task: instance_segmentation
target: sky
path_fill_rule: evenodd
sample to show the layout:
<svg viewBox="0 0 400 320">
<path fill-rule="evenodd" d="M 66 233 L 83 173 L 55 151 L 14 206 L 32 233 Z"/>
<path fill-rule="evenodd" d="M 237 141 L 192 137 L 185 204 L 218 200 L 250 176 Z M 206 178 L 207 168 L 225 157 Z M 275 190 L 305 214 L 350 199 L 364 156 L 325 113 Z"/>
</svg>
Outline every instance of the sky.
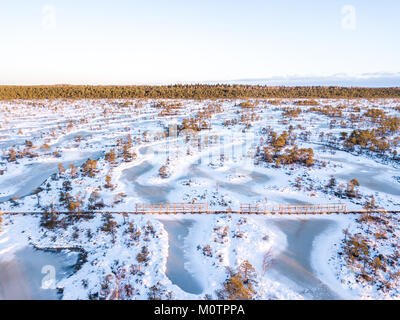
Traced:
<svg viewBox="0 0 400 320">
<path fill-rule="evenodd" d="M 400 73 L 400 44 L 398 40 L 400 28 L 400 0 L 373 1 L 369 0 L 296 0 L 203 0 L 199 1 L 185 0 L 116 0 L 112 1 L 94 0 L 77 1 L 73 0 L 52 1 L 0 0 L 0 84 L 160 84 L 188 82 L 200 82 L 245 79 L 262 79 L 274 77 L 323 77 L 337 75 L 361 76 L 365 74 Z"/>
</svg>

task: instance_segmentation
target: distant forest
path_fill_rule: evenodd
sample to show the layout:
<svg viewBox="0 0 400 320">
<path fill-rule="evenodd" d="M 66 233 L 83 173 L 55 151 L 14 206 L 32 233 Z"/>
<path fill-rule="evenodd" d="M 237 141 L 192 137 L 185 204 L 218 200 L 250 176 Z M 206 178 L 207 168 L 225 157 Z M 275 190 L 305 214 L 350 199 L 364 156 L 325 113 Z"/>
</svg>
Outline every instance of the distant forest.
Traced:
<svg viewBox="0 0 400 320">
<path fill-rule="evenodd" d="M 400 98 L 400 87 L 394 88 L 374 88 L 352 87 L 331 87 L 313 86 L 305 87 L 301 86 L 297 87 L 275 87 L 248 85 L 202 85 L 199 84 L 195 85 L 175 85 L 153 86 L 80 86 L 66 85 L 44 86 L 0 86 L 0 100 L 23 99 L 52 99 L 59 98 L 82 99 L 86 98 L 93 99 L 97 99 L 101 98 L 110 99 L 147 98 L 165 98 L 176 99 L 180 98 L 191 99 L 249 98 Z"/>
</svg>

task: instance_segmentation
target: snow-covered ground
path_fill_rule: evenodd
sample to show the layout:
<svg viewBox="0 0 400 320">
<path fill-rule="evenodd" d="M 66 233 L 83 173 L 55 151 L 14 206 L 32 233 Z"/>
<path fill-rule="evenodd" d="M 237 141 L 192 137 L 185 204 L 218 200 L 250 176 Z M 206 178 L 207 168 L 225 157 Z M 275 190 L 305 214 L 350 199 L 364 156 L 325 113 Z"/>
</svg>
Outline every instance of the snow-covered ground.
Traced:
<svg viewBox="0 0 400 320">
<path fill-rule="evenodd" d="M 272 104 L 268 101 L 250 101 L 252 108 L 240 106 L 241 101 L 139 100 L 84 100 L 20 101 L 0 102 L 0 211 L 8 212 L 77 211 L 134 211 L 136 203 L 208 203 L 211 209 L 239 209 L 241 204 L 310 204 L 343 203 L 350 209 L 362 209 L 373 195 L 376 206 L 389 210 L 400 210 L 400 170 L 395 156 L 343 148 L 339 138 L 342 132 L 371 128 L 377 124 L 366 120 L 351 121 L 352 117 L 371 108 L 383 110 L 387 115 L 399 116 L 400 102 L 395 100 L 318 100 L 318 107 L 345 105 L 339 118 L 317 112 L 310 106 L 301 106 L 303 111 L 295 118 L 284 117 L 285 109 L 297 109 L 295 101 L 285 99 Z M 4 214 L 0 229 L 0 263 L 10 263 L 27 245 L 42 248 L 58 248 L 63 252 L 79 249 L 84 260 L 73 274 L 56 281 L 64 299 L 122 298 L 127 299 L 201 299 L 216 298 L 230 272 L 235 272 L 244 261 L 249 261 L 257 275 L 254 285 L 255 299 L 317 299 L 398 298 L 400 290 L 395 286 L 381 290 L 382 282 L 396 283 L 400 273 L 398 247 L 400 231 L 397 216 L 387 217 L 384 224 L 389 237 L 376 239 L 382 223 L 368 219 L 369 228 L 355 216 L 331 215 L 303 216 L 193 215 L 134 215 L 54 216 Z M 290 130 L 298 148 L 313 148 L 315 164 L 311 167 L 296 164 L 277 167 L 262 160 L 260 153 L 271 129 L 278 134 Z M 373 272 L 350 264 L 345 253 L 347 236 L 342 232 L 345 228 L 349 235 L 363 234 L 369 240 L 371 260 L 383 254 L 389 267 L 380 269 L 377 282 L 360 279 L 360 272 Z M 190 118 L 203 119 L 207 125 L 201 130 L 183 129 L 181 125 Z M 354 177 L 359 183 L 356 197 L 346 197 L 343 192 Z M 392 154 L 399 153 L 398 132 L 390 136 Z M 331 177 L 335 177 L 335 186 L 328 187 Z M 289 252 L 298 252 L 290 257 Z"/>
</svg>

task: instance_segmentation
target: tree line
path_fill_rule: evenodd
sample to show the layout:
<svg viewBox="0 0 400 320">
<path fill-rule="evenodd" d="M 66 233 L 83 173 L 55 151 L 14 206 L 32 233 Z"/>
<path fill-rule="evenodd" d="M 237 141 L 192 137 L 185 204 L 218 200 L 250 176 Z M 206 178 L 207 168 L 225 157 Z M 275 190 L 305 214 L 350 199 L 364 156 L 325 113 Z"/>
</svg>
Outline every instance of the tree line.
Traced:
<svg viewBox="0 0 400 320">
<path fill-rule="evenodd" d="M 59 98 L 82 99 L 129 99 L 136 98 L 203 99 L 246 98 L 344 98 L 350 99 L 353 98 L 400 98 L 400 87 L 394 88 L 372 88 L 350 87 L 337 87 L 333 86 L 327 87 L 320 86 L 276 87 L 249 85 L 228 85 L 220 84 L 212 85 L 195 84 L 191 85 L 138 86 L 83 86 L 66 85 L 44 86 L 0 86 L 0 100 L 25 99 L 55 99 Z"/>
</svg>

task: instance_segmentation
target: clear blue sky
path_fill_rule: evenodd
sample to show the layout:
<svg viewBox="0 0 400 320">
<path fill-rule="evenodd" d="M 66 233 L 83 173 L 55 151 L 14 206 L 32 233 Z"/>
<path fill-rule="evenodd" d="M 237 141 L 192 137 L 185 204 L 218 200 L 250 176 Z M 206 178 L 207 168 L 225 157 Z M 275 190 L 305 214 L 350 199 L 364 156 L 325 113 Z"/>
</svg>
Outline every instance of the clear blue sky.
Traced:
<svg viewBox="0 0 400 320">
<path fill-rule="evenodd" d="M 297 0 L 213 0 L 192 1 L 188 0 L 116 0 L 112 1 L 92 0 L 77 1 L 73 0 L 53 1 L 0 0 L 0 84 L 31 84 L 64 83 L 112 84 L 167 83 L 185 81 L 225 80 L 293 75 L 328 75 L 340 73 L 353 74 L 384 72 L 400 72 L 400 0 L 373 1 L 369 0 Z M 355 28 L 343 28 L 343 5 L 352 5 L 355 9 Z"/>
</svg>

